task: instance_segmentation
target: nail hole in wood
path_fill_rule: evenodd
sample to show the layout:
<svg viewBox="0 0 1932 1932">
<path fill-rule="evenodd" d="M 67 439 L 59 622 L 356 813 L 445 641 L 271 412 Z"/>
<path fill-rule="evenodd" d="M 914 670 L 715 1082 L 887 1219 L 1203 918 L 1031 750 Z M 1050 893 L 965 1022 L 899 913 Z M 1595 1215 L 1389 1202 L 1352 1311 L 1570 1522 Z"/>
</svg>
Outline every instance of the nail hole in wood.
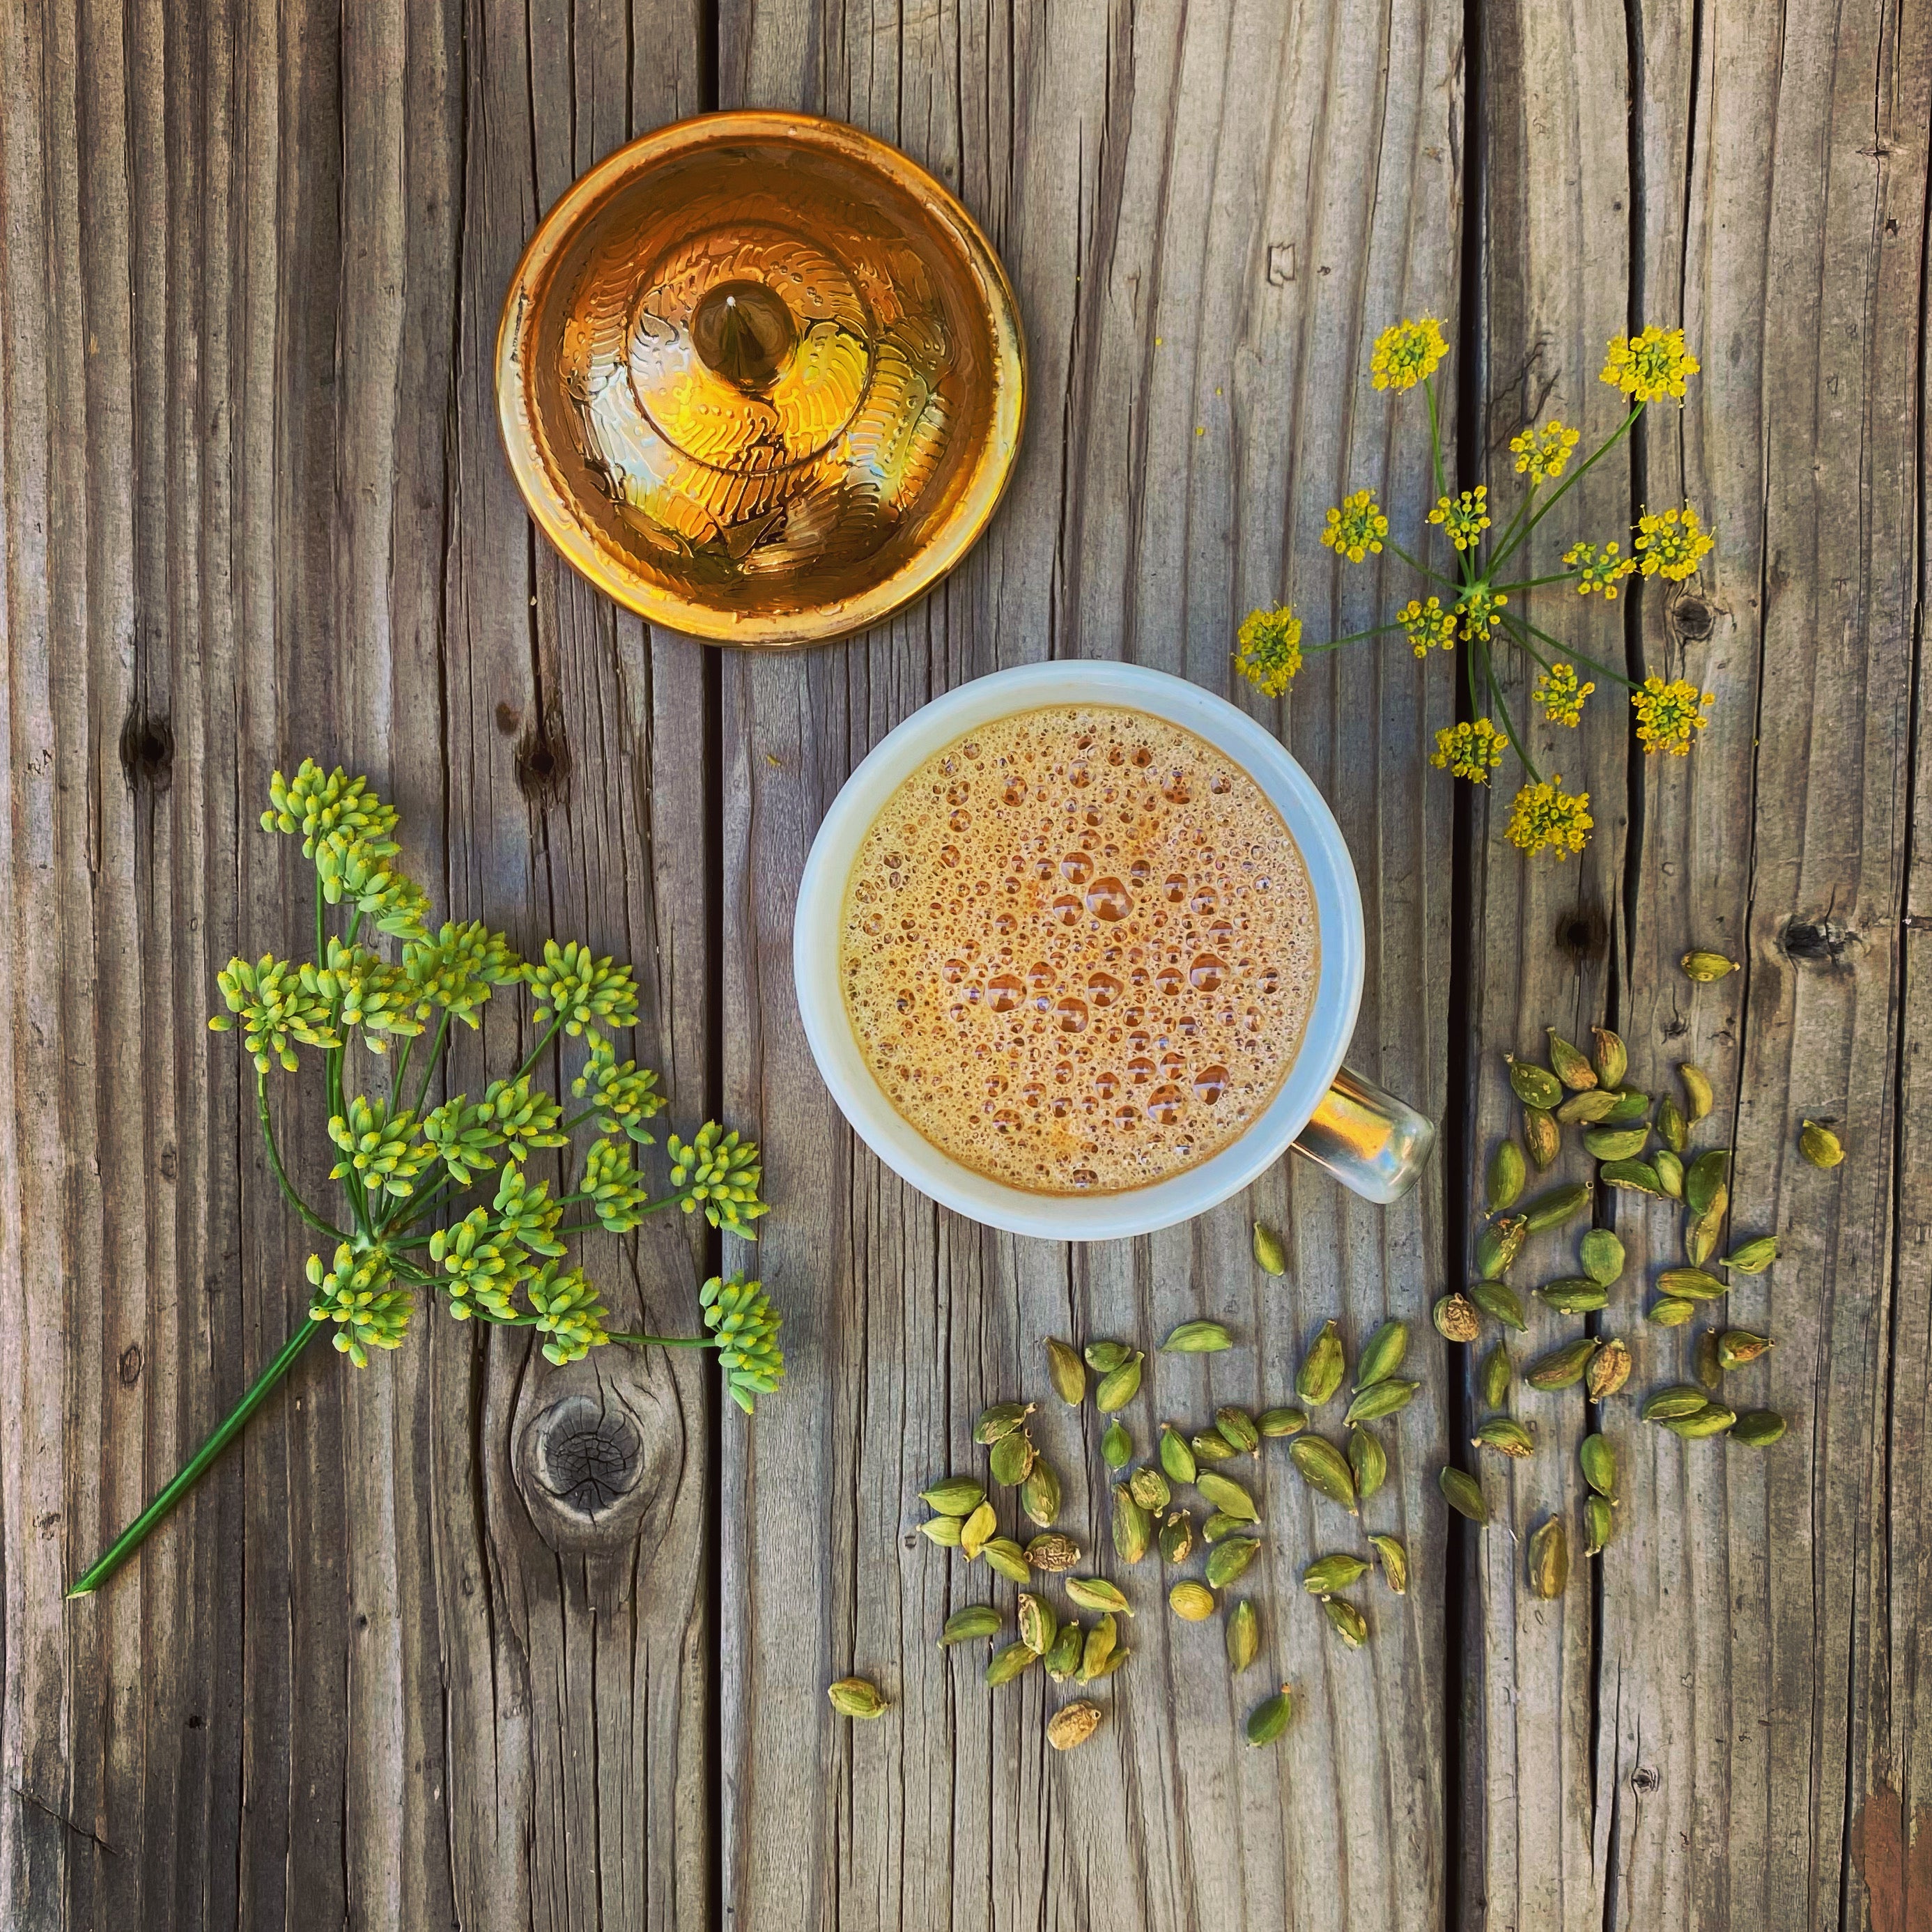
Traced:
<svg viewBox="0 0 1932 1932">
<path fill-rule="evenodd" d="M 133 788 L 158 793 L 165 790 L 171 783 L 174 743 L 170 724 L 166 717 L 148 715 L 136 700 L 130 708 L 122 728 L 119 742 L 119 754 L 127 780 Z"/>
<path fill-rule="evenodd" d="M 538 728 L 526 734 L 518 746 L 516 755 L 517 782 L 528 802 L 541 810 L 560 802 L 566 794 L 571 770 L 570 753 L 559 719 L 546 714 Z"/>
<path fill-rule="evenodd" d="M 1593 958 L 1603 951 L 1609 939 L 1607 922 L 1600 910 L 1593 906 L 1573 910 L 1559 916 L 1554 935 L 1558 946 L 1580 958 Z"/>
<path fill-rule="evenodd" d="M 1864 948 L 1863 938 L 1856 929 L 1828 915 L 1818 920 L 1794 920 L 1786 924 L 1780 936 L 1780 944 L 1788 957 L 1801 965 L 1822 968 L 1849 964 Z"/>
</svg>

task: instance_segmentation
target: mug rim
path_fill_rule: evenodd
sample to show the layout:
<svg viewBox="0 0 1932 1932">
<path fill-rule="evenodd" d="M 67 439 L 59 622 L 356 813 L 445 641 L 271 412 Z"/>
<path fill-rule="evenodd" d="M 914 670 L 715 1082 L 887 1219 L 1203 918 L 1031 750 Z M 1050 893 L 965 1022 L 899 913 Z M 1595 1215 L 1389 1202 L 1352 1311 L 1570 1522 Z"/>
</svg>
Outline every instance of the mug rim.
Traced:
<svg viewBox="0 0 1932 1932">
<path fill-rule="evenodd" d="M 1011 668 L 973 680 L 928 701 L 880 740 L 848 776 L 820 824 L 801 874 L 794 913 L 793 959 L 796 994 L 807 1042 L 825 1084 L 850 1126 L 888 1168 L 940 1204 L 1001 1232 L 1064 1241 L 1125 1238 L 1189 1220 L 1243 1190 L 1283 1156 L 1314 1112 L 1340 1068 L 1358 1018 L 1365 976 L 1365 932 L 1358 880 L 1337 820 L 1306 772 L 1271 732 L 1220 694 L 1162 670 L 1106 659 L 1059 659 Z M 847 1014 L 838 966 L 845 890 L 860 842 L 890 796 L 926 758 L 970 730 L 1012 714 L 1063 703 L 1103 704 L 1141 710 L 1191 730 L 1241 766 L 1282 815 L 1308 873 L 1316 918 L 1321 968 L 1297 1055 L 1269 1104 L 1234 1140 L 1199 1164 L 1142 1187 L 1097 1195 L 1034 1193 L 994 1180 L 942 1152 L 896 1109 L 867 1065 Z"/>
</svg>

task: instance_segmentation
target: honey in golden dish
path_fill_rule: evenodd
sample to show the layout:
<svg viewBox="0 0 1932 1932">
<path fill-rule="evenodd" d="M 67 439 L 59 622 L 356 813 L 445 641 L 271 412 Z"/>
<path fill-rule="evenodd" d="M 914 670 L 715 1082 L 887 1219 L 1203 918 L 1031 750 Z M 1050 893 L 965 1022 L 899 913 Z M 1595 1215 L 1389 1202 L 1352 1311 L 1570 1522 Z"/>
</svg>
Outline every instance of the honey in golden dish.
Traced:
<svg viewBox="0 0 1932 1932">
<path fill-rule="evenodd" d="M 842 987 L 854 1034 L 874 1076 L 909 1126 L 947 1155 L 998 1183 L 1044 1194 L 1118 1192 L 1149 1184 L 1203 1162 L 1238 1136 L 1265 1107 L 1295 1059 L 1318 976 L 1318 930 L 1306 870 L 1290 832 L 1258 785 L 1240 766 L 1184 728 L 1124 707 L 1056 705 L 978 726 L 925 761 L 896 792 L 864 836 L 847 885 L 839 942 Z"/>
</svg>

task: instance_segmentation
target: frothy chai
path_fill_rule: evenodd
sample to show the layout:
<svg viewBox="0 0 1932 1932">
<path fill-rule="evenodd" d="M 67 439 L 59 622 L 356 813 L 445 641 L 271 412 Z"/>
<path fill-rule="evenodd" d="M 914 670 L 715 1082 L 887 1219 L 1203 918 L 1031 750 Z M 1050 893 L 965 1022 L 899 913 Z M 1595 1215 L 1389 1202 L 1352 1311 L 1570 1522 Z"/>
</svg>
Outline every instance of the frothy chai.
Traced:
<svg viewBox="0 0 1932 1932">
<path fill-rule="evenodd" d="M 976 728 L 929 758 L 900 786 L 863 837 L 845 890 L 838 958 L 846 1010 L 868 1065 L 902 1118 L 934 1147 L 994 1181 L 1040 1193 L 1109 1192 L 1144 1186 L 1204 1162 L 1239 1136 L 1274 1096 L 1296 1056 L 1316 987 L 1320 948 L 1312 895 L 1302 856 L 1277 811 L 1244 769 L 1185 728 L 1124 707 L 1061 705 L 1021 712 Z"/>
</svg>

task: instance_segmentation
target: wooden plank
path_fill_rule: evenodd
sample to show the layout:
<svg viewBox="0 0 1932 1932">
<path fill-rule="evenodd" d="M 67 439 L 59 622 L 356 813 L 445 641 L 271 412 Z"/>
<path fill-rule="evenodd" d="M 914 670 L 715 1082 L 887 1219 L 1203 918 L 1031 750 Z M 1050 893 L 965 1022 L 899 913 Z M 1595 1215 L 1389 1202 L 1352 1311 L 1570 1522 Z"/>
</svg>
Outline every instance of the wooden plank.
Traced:
<svg viewBox="0 0 1932 1932">
<path fill-rule="evenodd" d="M 1442 1281 L 1437 1185 L 1384 1217 L 1303 1168 L 1181 1232 L 1088 1250 L 1006 1240 L 937 1210 L 855 1148 L 811 1067 L 789 988 L 791 895 L 813 829 L 849 769 L 892 724 L 962 678 L 1046 654 L 1126 655 L 1227 688 L 1232 628 L 1246 608 L 1291 590 L 1320 633 L 1391 594 L 1366 573 L 1339 591 L 1316 532 L 1345 480 L 1376 478 L 1394 449 L 1389 408 L 1366 385 L 1367 344 L 1387 320 L 1453 302 L 1458 205 L 1460 14 L 1448 8 L 1175 8 L 842 12 L 737 1 L 723 10 L 723 103 L 802 107 L 854 119 L 902 146 L 959 190 L 1009 264 L 1028 329 L 1033 402 L 1013 493 L 982 545 L 941 592 L 862 642 L 794 657 L 734 659 L 725 666 L 725 1081 L 733 1118 L 758 1124 L 776 1199 L 758 1259 L 785 1296 L 791 1381 L 748 1430 L 724 1430 L 722 1718 L 726 1913 L 751 1924 L 1433 1924 L 1443 1904 L 1442 1409 L 1432 1399 L 1404 1416 L 1384 1507 L 1417 1558 L 1412 1596 L 1371 1599 L 1377 1642 L 1345 1658 L 1297 1587 L 1299 1568 L 1334 1531 L 1280 1466 L 1268 1478 L 1278 1547 L 1264 1588 L 1267 1670 L 1297 1682 L 1304 1714 L 1278 1755 L 1246 1751 L 1237 1726 L 1265 1680 L 1228 1687 L 1217 1636 L 1167 1623 L 1143 1570 L 1136 1658 L 1111 1682 L 1102 1737 L 1064 1761 L 1040 1748 L 1048 1688 L 1037 1673 L 996 1696 L 979 1682 L 980 1659 L 933 1648 L 943 1616 L 986 1588 L 916 1536 L 915 1491 L 945 1467 L 973 1467 L 970 1420 L 986 1400 L 1042 1388 L 1042 1334 L 1159 1336 L 1179 1316 L 1210 1310 L 1231 1321 L 1246 1346 L 1211 1365 L 1160 1360 L 1129 1419 L 1144 1445 L 1156 1418 L 1282 1395 L 1312 1327 L 1339 1312 L 1354 1342 L 1390 1307 L 1420 1323 Z M 1451 710 L 1446 674 L 1400 652 L 1322 661 L 1278 721 L 1336 802 L 1364 877 L 1373 965 L 1355 1060 L 1427 1106 L 1440 1104 L 1446 1039 L 1448 812 L 1423 782 L 1422 754 Z M 1077 1535 L 1104 1534 L 1106 1498 L 1091 1412 L 1042 1420 Z M 896 1706 L 886 1723 L 847 1727 L 828 1714 L 824 1684 L 850 1669 L 875 1674 Z M 1269 1292 L 1247 1258 L 1246 1216 L 1257 1208 L 1290 1230 L 1292 1282 Z M 1407 422 L 1388 487 L 1410 526 L 1426 508 L 1426 456 Z"/>
</svg>

